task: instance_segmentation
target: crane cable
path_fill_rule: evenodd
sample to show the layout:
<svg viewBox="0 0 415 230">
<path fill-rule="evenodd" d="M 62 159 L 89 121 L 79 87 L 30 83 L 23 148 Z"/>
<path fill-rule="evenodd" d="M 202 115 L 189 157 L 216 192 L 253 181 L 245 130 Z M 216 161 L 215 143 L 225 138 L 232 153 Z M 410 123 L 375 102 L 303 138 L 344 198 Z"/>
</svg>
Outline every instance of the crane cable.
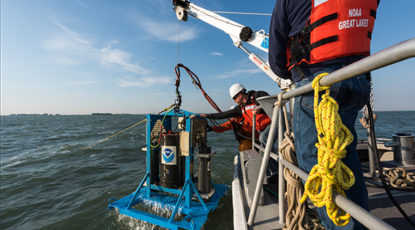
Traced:
<svg viewBox="0 0 415 230">
<path fill-rule="evenodd" d="M 316 207 L 326 207 L 326 211 L 330 219 L 338 226 L 344 226 L 348 224 L 350 220 L 350 214 L 339 208 L 333 201 L 333 193 L 334 191 L 346 197 L 344 190 L 348 190 L 355 182 L 355 177 L 352 171 L 340 160 L 346 156 L 346 147 L 352 142 L 354 138 L 352 134 L 346 126 L 342 122 L 338 111 L 339 107 L 336 101 L 330 95 L 330 86 L 319 86 L 319 80 L 329 73 L 322 73 L 313 80 L 312 86 L 314 90 L 314 106 L 315 122 L 318 134 L 318 143 L 315 144 L 318 150 L 318 164 L 314 165 L 305 184 L 305 191 L 301 199 L 301 203 L 305 202 L 308 196 Z M 319 91 L 327 90 L 321 97 L 322 99 L 319 105 Z"/>
<path fill-rule="evenodd" d="M 147 120 L 148 119 L 145 119 L 141 121 L 132 125 L 127 128 L 124 129 L 109 136 L 87 147 L 85 147 L 81 150 L 91 149 L 94 146 L 103 142 L 104 142 L 113 137 L 123 133 L 124 132 L 140 124 L 141 124 Z M 156 114 L 160 114 L 173 108 L 174 104 L 172 104 L 164 109 L 158 113 Z"/>
<path fill-rule="evenodd" d="M 185 69 L 192 80 L 192 83 L 198 88 L 199 88 L 206 99 L 209 103 L 216 111 L 221 112 L 222 112 L 220 108 L 217 105 L 210 97 L 205 91 L 202 86 L 200 81 L 197 75 L 194 73 L 187 67 L 180 63 L 178 63 L 175 68 L 175 72 L 177 77 L 175 85 L 176 87 L 176 92 L 178 92 L 177 97 L 180 93 L 180 98 L 181 98 L 181 94 L 179 90 L 180 84 L 180 75 L 181 77 L 180 68 L 181 68 Z M 180 103 L 181 103 L 181 99 L 180 99 Z M 181 104 L 179 104 L 179 108 L 180 106 Z"/>
<path fill-rule="evenodd" d="M 248 15 L 266 16 L 270 16 L 273 14 L 267 13 L 260 13 L 244 12 L 236 12 L 220 11 L 211 11 L 218 14 L 233 14 Z"/>
<path fill-rule="evenodd" d="M 201 83 L 200 80 L 197 75 L 184 65 L 180 63 L 178 63 L 175 68 L 175 72 L 177 77 L 175 84 L 176 88 L 176 103 L 175 101 L 176 106 L 175 109 L 179 111 L 182 102 L 181 98 L 182 96 L 180 90 L 179 90 L 181 79 L 180 80 L 181 75 L 180 68 L 184 68 L 192 80 L 192 82 L 196 87 L 200 89 L 203 95 L 211 106 L 218 112 L 222 112 L 222 111 L 219 107 L 214 101 L 206 92 L 203 88 Z M 239 135 L 247 139 L 250 139 L 241 134 L 237 124 L 233 121 L 231 119 L 227 118 L 228 121 L 230 121 L 234 130 L 237 130 L 238 134 Z M 211 122 L 215 124 L 215 126 L 218 126 L 217 122 L 214 122 L 214 121 L 210 119 Z"/>
</svg>

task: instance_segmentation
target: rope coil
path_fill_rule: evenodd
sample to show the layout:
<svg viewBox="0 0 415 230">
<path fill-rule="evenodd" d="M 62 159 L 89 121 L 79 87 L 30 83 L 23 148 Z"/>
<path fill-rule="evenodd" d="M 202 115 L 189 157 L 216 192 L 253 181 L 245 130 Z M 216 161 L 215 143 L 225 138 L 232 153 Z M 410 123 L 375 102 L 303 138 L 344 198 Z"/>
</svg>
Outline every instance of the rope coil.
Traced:
<svg viewBox="0 0 415 230">
<path fill-rule="evenodd" d="M 319 223 L 320 221 L 318 216 L 308 210 L 305 203 L 301 204 L 299 201 L 304 191 L 304 187 L 301 179 L 298 175 L 288 168 L 284 166 L 284 176 L 286 183 L 286 191 L 284 195 L 287 202 L 286 223 L 283 228 L 285 230 L 296 230 L 311 229 L 315 230 L 320 229 L 325 229 Z M 289 121 L 286 108 L 282 100 L 282 94 L 280 94 L 277 103 L 282 105 L 286 130 L 284 133 L 284 139 L 283 139 L 279 150 L 285 160 L 297 166 L 297 159 L 295 153 L 294 134 L 290 132 L 289 125 Z"/>
<path fill-rule="evenodd" d="M 355 178 L 353 172 L 340 160 L 346 156 L 346 147 L 353 141 L 354 137 L 348 129 L 342 122 L 338 111 L 339 107 L 336 101 L 330 95 L 330 86 L 323 87 L 319 85 L 319 80 L 329 73 L 322 73 L 313 80 L 312 85 L 314 92 L 314 106 L 315 122 L 318 135 L 318 143 L 315 144 L 318 150 L 317 157 L 318 163 L 313 167 L 305 184 L 305 191 L 300 203 L 305 202 L 308 196 L 316 207 L 321 207 L 325 206 L 329 218 L 338 226 L 344 226 L 348 224 L 350 220 L 350 215 L 338 207 L 333 200 L 333 191 L 334 191 L 346 197 L 344 190 L 348 190 L 355 182 Z M 321 101 L 319 105 L 319 91 L 326 91 L 321 97 Z"/>
</svg>

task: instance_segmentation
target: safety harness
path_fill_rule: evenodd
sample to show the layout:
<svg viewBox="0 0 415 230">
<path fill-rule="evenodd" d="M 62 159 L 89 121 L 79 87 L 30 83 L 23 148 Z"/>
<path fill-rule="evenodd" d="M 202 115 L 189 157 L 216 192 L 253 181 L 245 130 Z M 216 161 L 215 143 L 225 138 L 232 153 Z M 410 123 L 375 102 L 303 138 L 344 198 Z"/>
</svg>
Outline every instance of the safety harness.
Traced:
<svg viewBox="0 0 415 230">
<path fill-rule="evenodd" d="M 287 66 L 290 71 L 295 66 L 304 62 L 309 64 L 313 64 L 341 57 L 356 55 L 370 55 L 370 44 L 372 32 L 376 16 L 377 0 L 357 0 L 353 1 L 331 0 L 311 0 L 312 8 L 310 16 L 303 30 L 296 35 L 290 38 L 287 49 Z"/>
</svg>

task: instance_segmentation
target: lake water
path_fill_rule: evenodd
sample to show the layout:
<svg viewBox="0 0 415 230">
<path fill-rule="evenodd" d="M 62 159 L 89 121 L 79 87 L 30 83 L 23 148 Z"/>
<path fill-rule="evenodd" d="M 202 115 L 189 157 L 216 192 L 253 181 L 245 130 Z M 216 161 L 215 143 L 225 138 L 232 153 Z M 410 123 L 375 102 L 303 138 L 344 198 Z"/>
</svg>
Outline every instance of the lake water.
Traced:
<svg viewBox="0 0 415 230">
<path fill-rule="evenodd" d="M 145 153 L 140 150 L 145 144 L 145 124 L 140 125 L 102 143 L 96 145 L 91 149 L 83 150 L 81 149 L 99 141 L 144 119 L 144 115 L 114 115 L 106 116 L 76 115 L 38 116 L 1 116 L 0 151 L 1 160 L 0 189 L 0 229 L 7 229 L 132 229 L 155 229 L 150 225 L 141 223 L 108 210 L 108 199 L 113 198 L 121 198 L 135 190 L 145 173 Z M 212 161 L 212 178 L 215 183 L 231 184 L 233 173 L 233 158 L 237 151 L 237 144 L 231 131 L 221 134 L 209 133 L 208 143 L 216 153 Z M 393 133 L 401 132 L 415 134 L 415 111 L 408 112 L 377 112 L 376 131 L 377 137 L 390 138 Z M 209 217 L 204 229 L 233 229 L 232 198 L 229 190 L 216 209 Z M 365 139 L 366 131 L 357 123 L 359 139 Z"/>
</svg>

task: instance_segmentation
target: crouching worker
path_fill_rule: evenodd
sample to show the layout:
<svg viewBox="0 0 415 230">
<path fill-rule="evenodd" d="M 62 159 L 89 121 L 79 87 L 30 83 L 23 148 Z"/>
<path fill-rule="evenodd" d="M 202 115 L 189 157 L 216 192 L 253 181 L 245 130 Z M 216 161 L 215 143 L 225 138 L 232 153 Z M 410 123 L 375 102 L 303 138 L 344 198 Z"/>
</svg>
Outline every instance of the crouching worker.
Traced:
<svg viewBox="0 0 415 230">
<path fill-rule="evenodd" d="M 243 85 L 236 83 L 231 86 L 229 90 L 230 96 L 234 101 L 237 105 L 236 107 L 227 111 L 217 113 L 205 114 L 200 114 L 200 117 L 212 119 L 216 119 L 235 118 L 242 117 L 249 127 L 253 127 L 253 114 L 256 114 L 256 118 L 255 125 L 256 130 L 259 134 L 259 141 L 261 145 L 265 148 L 269 133 L 270 129 L 271 120 L 265 112 L 261 109 L 260 109 L 258 101 L 255 99 L 265 96 L 269 96 L 268 92 L 260 91 L 253 91 L 255 90 L 247 91 Z M 276 161 L 270 158 L 268 165 L 267 176 L 268 179 L 273 180 L 278 171 L 277 165 Z M 277 149 L 274 144 L 273 145 L 271 151 L 275 153 Z M 275 143 L 276 138 L 274 137 L 272 143 Z M 270 177 L 274 177 L 271 179 Z"/>
</svg>

